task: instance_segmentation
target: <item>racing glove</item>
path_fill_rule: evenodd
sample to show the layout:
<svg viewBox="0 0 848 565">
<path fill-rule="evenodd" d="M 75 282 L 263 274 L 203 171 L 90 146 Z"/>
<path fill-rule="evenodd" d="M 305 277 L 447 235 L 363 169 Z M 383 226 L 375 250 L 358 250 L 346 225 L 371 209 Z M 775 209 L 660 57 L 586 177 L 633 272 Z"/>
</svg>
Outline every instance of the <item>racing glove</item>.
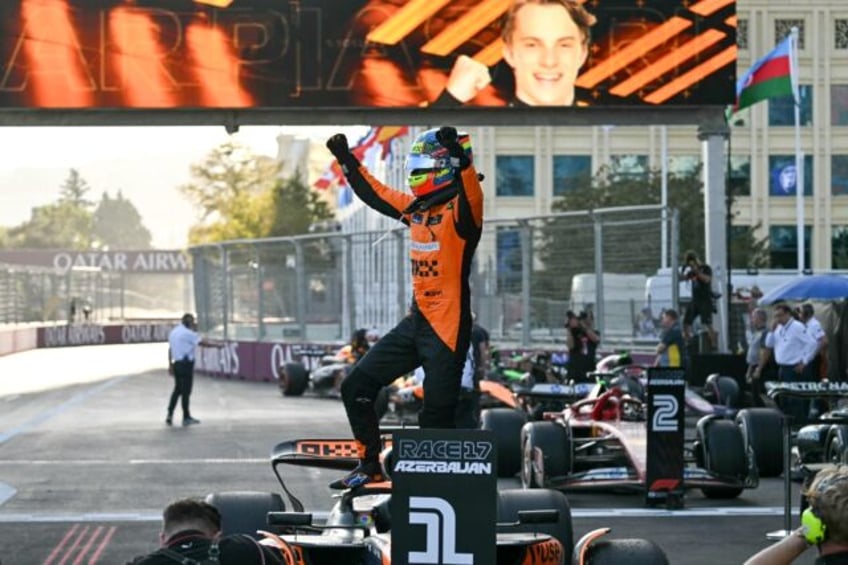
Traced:
<svg viewBox="0 0 848 565">
<path fill-rule="evenodd" d="M 454 168 L 458 168 L 462 170 L 466 169 L 471 163 L 471 161 L 458 141 L 458 133 L 455 127 L 447 126 L 442 126 L 436 133 L 436 138 L 439 143 L 448 150 L 448 152 L 451 157 L 451 164 Z"/>
<path fill-rule="evenodd" d="M 330 137 L 326 143 L 327 147 L 342 167 L 345 174 L 352 170 L 356 170 L 360 165 L 359 161 L 350 151 L 346 134 L 338 133 Z"/>
</svg>

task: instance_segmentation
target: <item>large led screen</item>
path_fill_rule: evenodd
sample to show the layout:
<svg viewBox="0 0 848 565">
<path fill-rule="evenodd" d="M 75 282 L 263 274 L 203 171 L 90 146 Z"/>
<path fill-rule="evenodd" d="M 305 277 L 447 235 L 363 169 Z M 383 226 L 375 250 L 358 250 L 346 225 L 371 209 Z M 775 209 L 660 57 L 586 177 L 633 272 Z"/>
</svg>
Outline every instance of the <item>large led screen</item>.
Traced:
<svg viewBox="0 0 848 565">
<path fill-rule="evenodd" d="M 519 106 L 722 105 L 733 103 L 735 79 L 735 0 L 169 0 L 3 0 L 0 4 L 0 108 L 90 108 L 329 108 Z"/>
</svg>

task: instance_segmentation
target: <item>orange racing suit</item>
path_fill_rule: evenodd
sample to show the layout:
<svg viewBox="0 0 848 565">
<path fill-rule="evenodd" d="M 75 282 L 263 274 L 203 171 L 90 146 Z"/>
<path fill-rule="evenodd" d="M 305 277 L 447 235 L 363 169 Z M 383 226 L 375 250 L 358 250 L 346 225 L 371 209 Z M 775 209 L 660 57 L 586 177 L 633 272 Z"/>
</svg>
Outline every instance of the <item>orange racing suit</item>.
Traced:
<svg viewBox="0 0 848 565">
<path fill-rule="evenodd" d="M 370 207 L 409 226 L 410 230 L 410 254 L 413 284 L 413 300 L 409 313 L 371 348 L 342 383 L 342 396 L 354 436 L 361 445 L 361 459 L 376 461 L 380 450 L 379 427 L 373 404 L 379 389 L 421 365 L 425 372 L 423 405 L 419 417 L 420 427 L 455 428 L 454 417 L 460 391 L 461 376 L 469 345 L 472 322 L 468 280 L 473 256 L 482 233 L 483 193 L 476 170 L 470 165 L 457 172 L 453 184 L 430 195 L 419 199 L 382 184 L 362 166 L 345 168 L 347 178 L 354 192 Z"/>
</svg>

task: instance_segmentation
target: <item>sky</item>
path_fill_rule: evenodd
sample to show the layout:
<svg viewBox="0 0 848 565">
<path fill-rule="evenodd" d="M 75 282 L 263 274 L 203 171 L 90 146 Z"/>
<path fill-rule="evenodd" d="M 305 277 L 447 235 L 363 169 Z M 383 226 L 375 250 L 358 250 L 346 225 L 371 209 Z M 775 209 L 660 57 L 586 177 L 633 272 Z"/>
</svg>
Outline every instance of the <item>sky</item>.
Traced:
<svg viewBox="0 0 848 565">
<path fill-rule="evenodd" d="M 58 199 L 61 186 L 72 168 L 77 169 L 90 188 L 90 200 L 99 201 L 104 191 L 115 197 L 119 189 L 137 208 L 146 227 L 151 231 L 155 248 L 174 249 L 186 247 L 188 229 L 198 218 L 197 210 L 177 191 L 177 187 L 190 181 L 190 166 L 201 161 L 216 147 L 231 139 L 248 146 L 257 154 L 272 156 L 277 154 L 276 138 L 280 133 L 324 139 L 339 131 L 361 131 L 357 128 L 330 126 L 243 126 L 231 137 L 222 126 L 184 126 L 164 127 L 86 126 L 82 127 L 0 127 L 0 226 L 10 228 L 30 219 L 32 208 L 54 202 Z"/>
</svg>

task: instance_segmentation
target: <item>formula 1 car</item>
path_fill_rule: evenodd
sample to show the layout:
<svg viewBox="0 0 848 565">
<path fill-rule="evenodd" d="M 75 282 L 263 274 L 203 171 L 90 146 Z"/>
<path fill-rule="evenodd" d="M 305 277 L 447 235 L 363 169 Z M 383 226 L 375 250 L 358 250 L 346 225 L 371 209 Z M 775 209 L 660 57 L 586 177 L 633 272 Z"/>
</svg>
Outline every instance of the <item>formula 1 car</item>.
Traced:
<svg viewBox="0 0 848 565">
<path fill-rule="evenodd" d="M 328 347 L 314 346 L 297 350 L 300 361 L 285 362 L 278 368 L 280 393 L 284 396 L 301 396 L 308 390 L 320 396 L 338 397 L 338 387 L 352 363 L 346 353 L 345 346 L 334 352 Z"/>
<path fill-rule="evenodd" d="M 554 488 L 566 490 L 592 489 L 645 490 L 648 450 L 647 406 L 642 400 L 633 397 L 614 387 L 597 396 L 579 401 L 549 420 L 525 424 L 521 431 L 522 460 L 521 479 L 525 488 Z M 754 441 L 758 436 L 747 434 L 734 421 L 712 415 L 701 418 L 697 423 L 695 441 L 684 447 L 683 489 L 699 488 L 707 498 L 736 498 L 746 488 L 756 488 L 759 478 Z M 747 413 L 743 416 L 749 428 L 759 429 L 781 417 L 770 411 Z"/>
<path fill-rule="evenodd" d="M 392 486 L 390 481 L 369 484 L 342 492 L 325 520 L 318 520 L 314 513 L 306 512 L 303 505 L 288 489 L 279 470 L 281 464 L 348 470 L 357 464 L 354 440 L 309 439 L 282 442 L 273 449 L 271 459 L 272 467 L 293 511 L 286 512 L 282 497 L 274 493 L 228 492 L 209 494 L 206 500 L 221 511 L 225 533 L 262 534 L 262 544 L 278 547 L 289 565 L 391 564 L 391 520 L 389 505 Z M 504 490 L 498 494 L 497 564 L 545 564 L 566 563 L 573 546 L 570 508 L 564 494 L 550 490 L 529 492 L 520 489 Z M 387 473 L 391 467 L 391 436 L 383 435 L 383 466 Z"/>
<path fill-rule="evenodd" d="M 629 397 L 644 402 L 648 367 L 632 363 L 628 353 L 608 355 L 599 361 L 595 371 L 588 374 L 596 383 L 571 383 L 560 385 L 540 384 L 522 393 L 515 393 L 516 398 L 536 400 L 535 404 L 526 403 L 515 410 L 516 404 L 486 409 L 481 412 L 481 428 L 494 431 L 500 441 L 498 456 L 498 471 L 501 477 L 513 476 L 521 469 L 523 457 L 521 435 L 521 430 L 528 421 L 555 419 L 557 412 L 562 412 L 575 402 L 596 398 L 607 390 L 618 389 Z M 711 374 L 704 388 L 704 392 L 709 395 L 710 401 L 687 385 L 684 391 L 685 414 L 692 425 L 697 425 L 697 419 L 707 416 L 718 418 L 732 418 L 737 415 L 737 409 L 732 401 L 738 397 L 738 386 L 732 378 Z M 761 441 L 753 441 L 758 461 L 769 462 L 764 464 L 764 476 L 775 476 L 780 474 L 783 465 L 777 467 L 774 462 L 781 460 L 775 449 L 781 450 L 782 443 L 776 447 L 770 435 L 763 432 L 756 435 Z M 737 422 L 743 431 L 770 426 L 779 421 L 780 416 L 772 410 L 763 412 L 753 409 L 737 417 Z M 565 406 L 543 411 L 539 410 L 546 398 L 559 399 Z M 551 388 L 551 395 L 547 395 L 547 388 Z"/>
<path fill-rule="evenodd" d="M 833 408 L 821 414 L 814 422 L 801 426 L 797 433 L 793 467 L 814 463 L 848 463 L 848 405 L 844 404 L 848 396 L 848 383 L 840 382 L 820 381 L 822 382 L 765 382 L 765 388 L 768 396 L 774 399 L 785 396 L 814 399 L 828 404 Z"/>
<path fill-rule="evenodd" d="M 243 492 L 212 493 L 205 498 L 221 511 L 224 534 L 241 533 L 260 537 L 262 543 L 279 549 L 287 565 L 387 565 L 391 563 L 391 516 L 389 512 L 391 482 L 374 483 L 342 492 L 325 520 L 318 520 L 316 514 L 305 511 L 303 505 L 288 489 L 279 470 L 282 464 L 349 470 L 356 464 L 354 441 L 343 439 L 303 439 L 280 443 L 273 450 L 271 458 L 272 467 L 293 511 L 286 512 L 282 495 L 275 493 Z M 648 540 L 603 538 L 610 532 L 609 528 L 590 531 L 574 544 L 570 508 L 564 493 L 549 489 L 505 489 L 497 493 L 496 565 L 546 565 L 571 563 L 577 565 L 629 562 L 663 565 L 669 562 L 660 547 Z M 391 468 L 391 436 L 384 434 L 382 463 L 387 474 Z"/>
</svg>

